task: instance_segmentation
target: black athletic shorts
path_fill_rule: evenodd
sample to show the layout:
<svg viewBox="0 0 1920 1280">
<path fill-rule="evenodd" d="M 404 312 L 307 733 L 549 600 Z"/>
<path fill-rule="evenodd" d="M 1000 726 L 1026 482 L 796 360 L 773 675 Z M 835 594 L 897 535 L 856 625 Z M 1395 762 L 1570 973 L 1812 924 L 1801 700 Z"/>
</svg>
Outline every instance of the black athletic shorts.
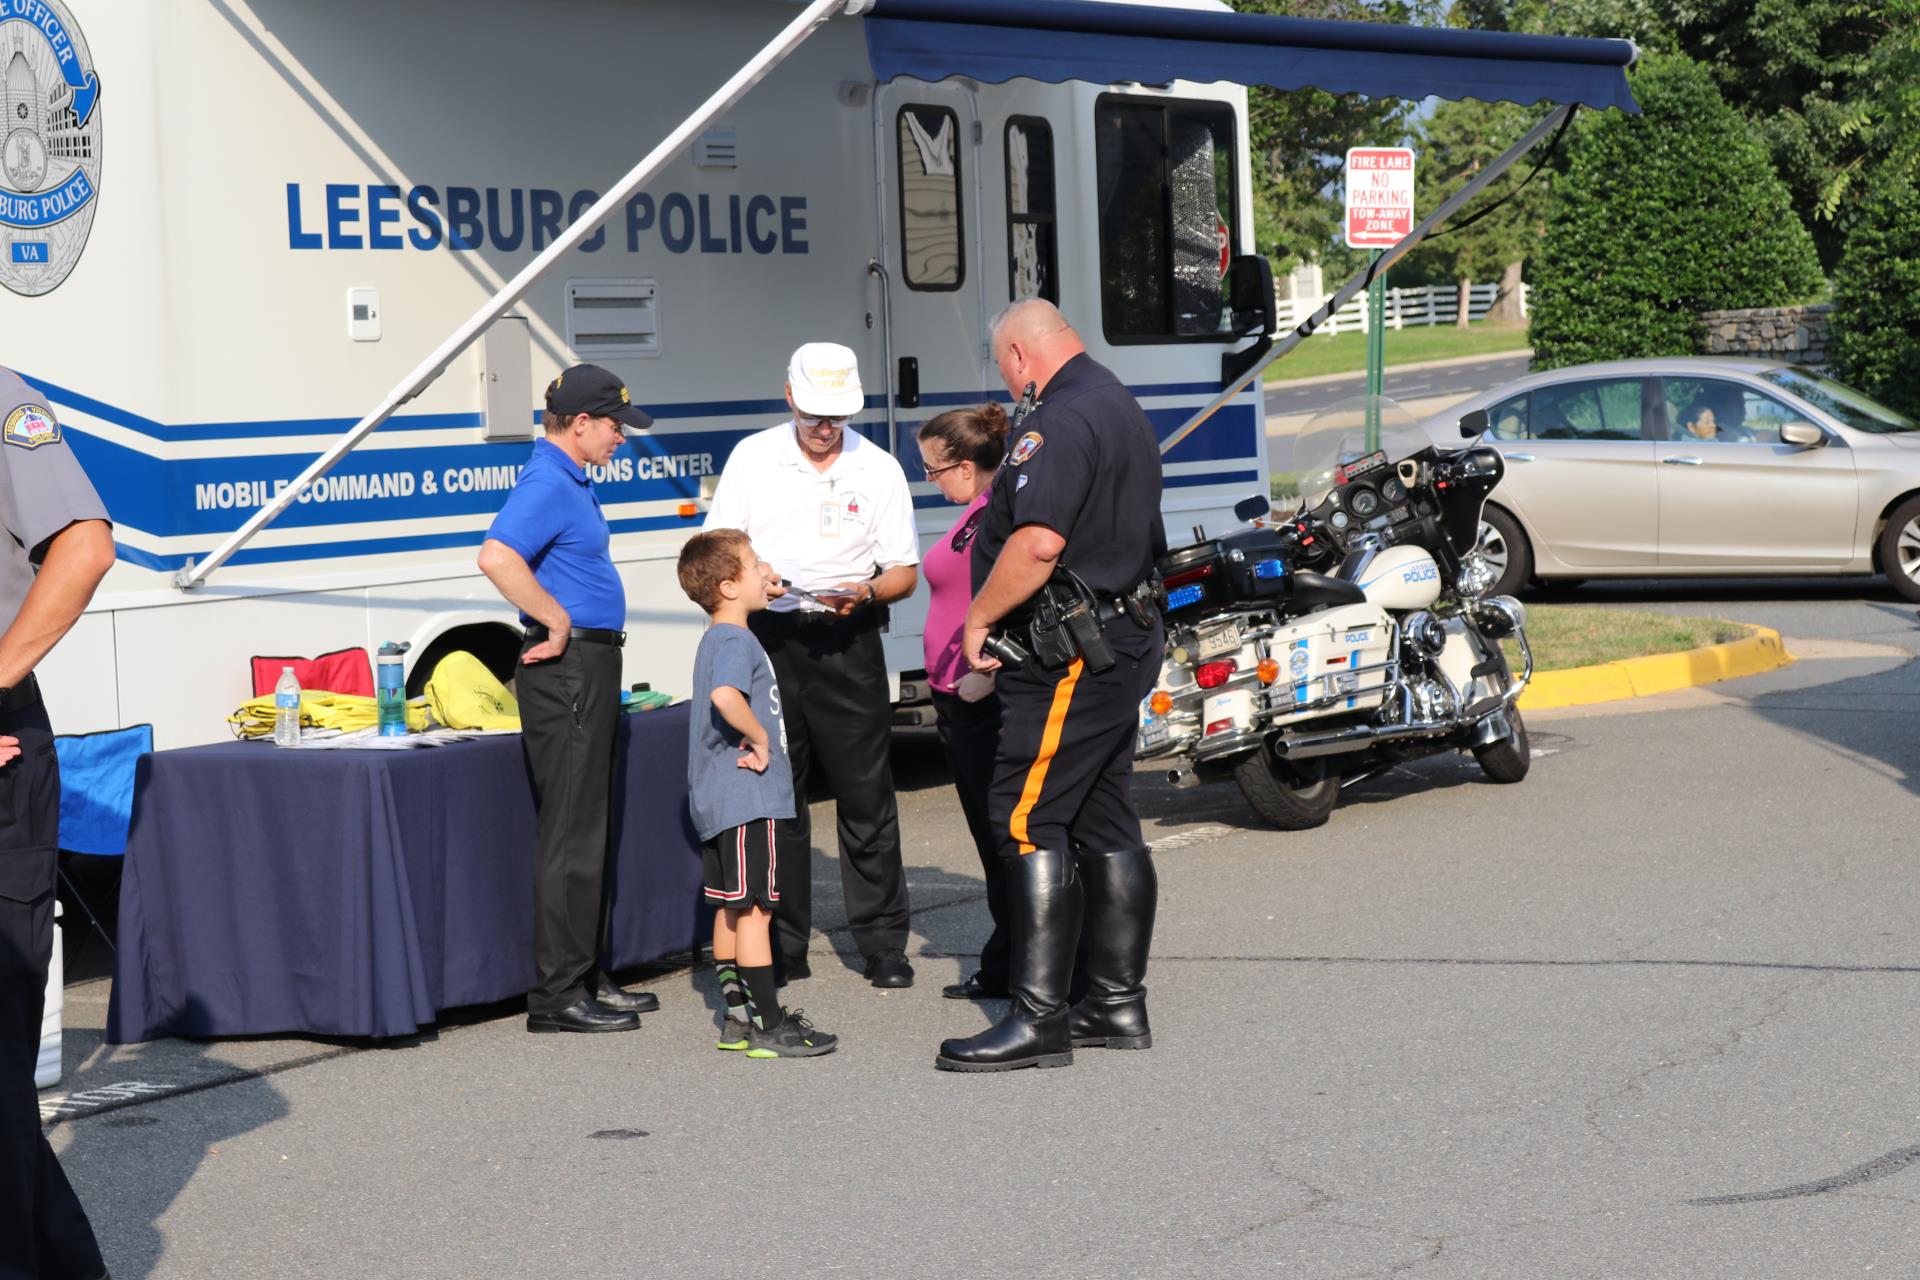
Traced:
<svg viewBox="0 0 1920 1280">
<path fill-rule="evenodd" d="M 780 900 L 777 878 L 777 849 L 774 819 L 761 819 L 724 831 L 703 843 L 704 900 L 717 907 L 745 910 L 757 903 L 770 909 Z"/>
</svg>

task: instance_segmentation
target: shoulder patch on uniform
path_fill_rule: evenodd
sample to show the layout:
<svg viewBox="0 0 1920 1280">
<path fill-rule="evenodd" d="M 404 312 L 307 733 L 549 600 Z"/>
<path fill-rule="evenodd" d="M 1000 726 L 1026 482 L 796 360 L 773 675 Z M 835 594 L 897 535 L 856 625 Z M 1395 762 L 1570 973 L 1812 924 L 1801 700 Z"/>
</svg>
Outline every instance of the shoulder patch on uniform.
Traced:
<svg viewBox="0 0 1920 1280">
<path fill-rule="evenodd" d="M 1016 466 L 1020 465 L 1031 458 L 1041 447 L 1044 442 L 1040 432 L 1029 431 L 1020 437 L 1008 455 L 1009 463 Z"/>
<path fill-rule="evenodd" d="M 7 444 L 31 449 L 47 444 L 59 442 L 61 438 L 59 426 L 52 412 L 44 406 L 33 404 L 23 404 L 14 409 L 6 419 L 2 435 Z"/>
</svg>

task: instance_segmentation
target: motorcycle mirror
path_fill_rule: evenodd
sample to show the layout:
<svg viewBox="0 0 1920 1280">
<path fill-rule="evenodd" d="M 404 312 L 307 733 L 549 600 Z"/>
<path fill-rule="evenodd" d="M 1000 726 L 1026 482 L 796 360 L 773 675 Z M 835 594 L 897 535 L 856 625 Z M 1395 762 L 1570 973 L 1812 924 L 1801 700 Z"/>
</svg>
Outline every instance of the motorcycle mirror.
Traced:
<svg viewBox="0 0 1920 1280">
<path fill-rule="evenodd" d="M 1466 414 L 1460 419 L 1459 426 L 1462 438 L 1470 440 L 1477 439 L 1488 431 L 1490 424 L 1489 416 L 1484 409 L 1476 409 Z"/>
<path fill-rule="evenodd" d="M 1239 501 L 1233 509 L 1235 517 L 1244 522 L 1266 517 L 1271 513 L 1271 506 L 1268 499 L 1259 495 L 1253 495 Z"/>
</svg>

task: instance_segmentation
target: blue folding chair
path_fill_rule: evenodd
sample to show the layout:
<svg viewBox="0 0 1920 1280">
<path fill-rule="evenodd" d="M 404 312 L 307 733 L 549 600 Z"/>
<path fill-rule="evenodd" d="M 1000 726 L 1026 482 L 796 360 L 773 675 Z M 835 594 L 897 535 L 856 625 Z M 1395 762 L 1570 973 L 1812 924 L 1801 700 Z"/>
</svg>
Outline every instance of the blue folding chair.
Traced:
<svg viewBox="0 0 1920 1280">
<path fill-rule="evenodd" d="M 149 723 L 86 735 L 60 735 L 54 738 L 61 777 L 59 846 L 63 852 L 116 857 L 125 855 L 131 818 L 137 763 L 141 756 L 153 751 L 153 729 Z M 63 869 L 60 874 L 67 889 L 111 948 L 114 940 Z"/>
</svg>

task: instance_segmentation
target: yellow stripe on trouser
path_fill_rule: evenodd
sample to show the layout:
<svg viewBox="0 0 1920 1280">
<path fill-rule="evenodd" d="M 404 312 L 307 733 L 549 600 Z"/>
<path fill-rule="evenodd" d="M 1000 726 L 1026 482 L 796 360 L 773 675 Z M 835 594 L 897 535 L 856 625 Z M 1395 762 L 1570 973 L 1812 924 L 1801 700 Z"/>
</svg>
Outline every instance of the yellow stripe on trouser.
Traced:
<svg viewBox="0 0 1920 1280">
<path fill-rule="evenodd" d="M 1028 840 L 1028 819 L 1041 794 L 1051 761 L 1059 746 L 1070 701 L 1075 687 L 1084 667 L 1084 659 L 1075 658 L 1056 688 L 1036 758 L 1030 767 L 1020 799 L 1011 817 L 1010 832 L 1022 855 L 1035 851 L 1036 846 Z"/>
</svg>

